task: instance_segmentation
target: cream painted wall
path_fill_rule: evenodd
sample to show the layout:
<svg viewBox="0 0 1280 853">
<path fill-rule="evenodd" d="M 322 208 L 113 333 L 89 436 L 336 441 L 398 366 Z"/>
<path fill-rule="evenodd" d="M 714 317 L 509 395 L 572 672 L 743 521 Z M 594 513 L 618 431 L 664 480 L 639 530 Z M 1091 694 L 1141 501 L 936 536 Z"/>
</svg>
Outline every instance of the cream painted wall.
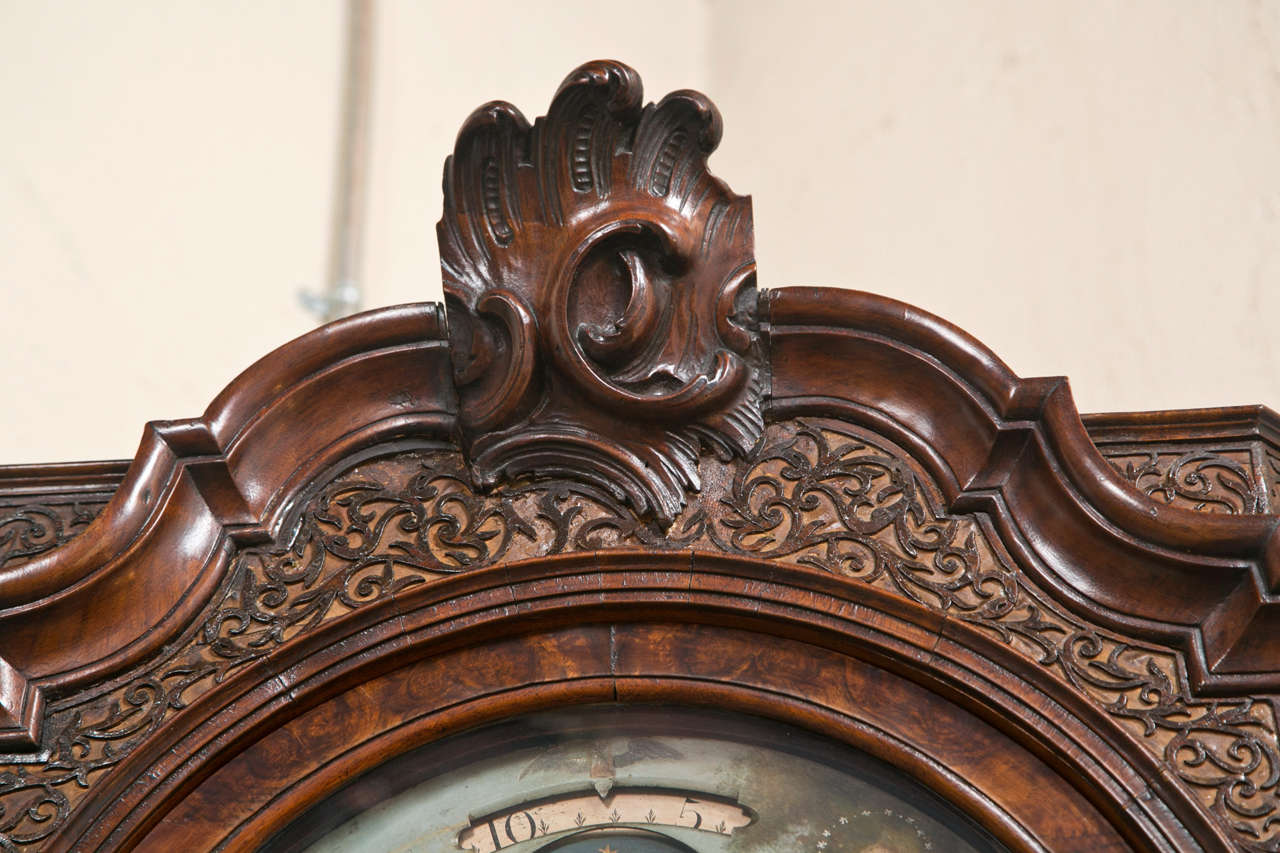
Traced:
<svg viewBox="0 0 1280 853">
<path fill-rule="evenodd" d="M 774 3 L 713 0 L 712 91 L 727 121 L 716 169 L 754 196 L 761 284 L 836 284 L 889 294 L 944 316 L 987 343 L 1021 375 L 1068 375 L 1082 410 L 1103 411 L 1266 403 L 1280 410 L 1280 66 L 1280 1 L 994 0 L 824 3 L 790 0 L 783 15 Z"/>
<path fill-rule="evenodd" d="M 1107 410 L 1266 402 L 1280 409 L 1280 270 L 1280 2 L 997 2 L 652 2 L 636 5 L 381 1 L 379 5 L 365 305 L 440 298 L 433 226 L 439 215 L 439 172 L 459 123 L 481 101 L 502 96 L 536 116 L 565 72 L 589 57 L 616 56 L 638 68 L 653 99 L 678 86 L 703 89 L 721 106 L 727 133 L 712 165 L 733 187 L 754 194 L 761 285 L 837 284 L 888 293 L 948 317 L 989 344 L 1023 375 L 1068 373 L 1083 409 Z M 342 12 L 339 0 L 218 4 L 154 1 L 41 3 L 0 0 L 0 88 L 10 121 L 0 139 L 0 287 L 6 310 L 0 462 L 130 456 L 146 418 L 194 416 L 239 369 L 312 324 L 296 294 L 323 281 L 338 102 Z M 79 418 L 102 412 L 90 431 Z"/>
<path fill-rule="evenodd" d="M 339 0 L 220 3 L 11 0 L 0 5 L 0 99 L 6 114 L 0 145 L 0 287 L 3 298 L 5 368 L 0 374 L 0 462 L 18 462 L 131 457 L 147 419 L 195 417 L 236 373 L 276 345 L 309 329 L 314 320 L 300 308 L 296 290 L 323 276 L 336 131 L 342 16 Z"/>
<path fill-rule="evenodd" d="M 0 96 L 10 121 L 0 139 L 0 282 L 5 314 L 0 398 L 11 402 L 0 416 L 0 462 L 132 457 L 146 420 L 198 416 L 221 388 L 252 361 L 316 323 L 300 306 L 298 292 L 323 289 L 338 118 L 343 6 L 338 0 L 207 3 L 194 0 L 94 0 L 43 2 L 0 0 Z M 503 96 L 537 116 L 566 72 L 587 59 L 616 54 L 644 70 L 653 91 L 706 85 L 707 5 L 650 0 L 643 15 L 593 2 L 455 4 L 384 0 L 379 4 L 365 306 L 441 298 L 434 226 L 440 214 L 440 170 L 461 121 L 484 100 Z M 90 429 L 81 418 L 96 413 Z"/>
<path fill-rule="evenodd" d="M 605 57 L 620 58 L 639 71 L 651 100 L 677 88 L 708 88 L 711 77 L 707 62 L 712 34 L 707 4 L 685 0 L 647 0 L 641 5 L 588 2 L 489 2 L 466 4 L 380 0 L 377 46 L 379 61 L 375 92 L 365 304 L 371 306 L 442 298 L 435 226 L 441 215 L 441 173 L 460 125 L 473 110 L 488 100 L 501 99 L 517 105 L 531 121 L 543 113 L 565 74 L 585 61 Z"/>
</svg>

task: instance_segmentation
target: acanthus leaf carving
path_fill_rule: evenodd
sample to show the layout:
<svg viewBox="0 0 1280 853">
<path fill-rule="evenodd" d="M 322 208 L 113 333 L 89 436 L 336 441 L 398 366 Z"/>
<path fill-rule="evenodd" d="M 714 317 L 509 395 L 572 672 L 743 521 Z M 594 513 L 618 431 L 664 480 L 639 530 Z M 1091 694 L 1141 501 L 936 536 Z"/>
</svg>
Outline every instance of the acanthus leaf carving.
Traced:
<svg viewBox="0 0 1280 853">
<path fill-rule="evenodd" d="M 460 405 L 463 444 L 477 482 L 484 486 L 528 476 L 566 477 L 593 484 L 667 526 L 700 485 L 697 460 L 704 447 L 727 459 L 749 453 L 762 435 L 766 373 L 759 343 L 750 198 L 735 195 L 707 170 L 707 158 L 721 139 L 721 119 L 711 102 L 696 92 L 678 91 L 644 107 L 637 73 L 621 63 L 600 61 L 577 68 L 561 85 L 546 116 L 530 125 L 512 105 L 494 102 L 475 111 L 462 128 L 444 172 L 445 209 L 438 232 Z"/>
</svg>

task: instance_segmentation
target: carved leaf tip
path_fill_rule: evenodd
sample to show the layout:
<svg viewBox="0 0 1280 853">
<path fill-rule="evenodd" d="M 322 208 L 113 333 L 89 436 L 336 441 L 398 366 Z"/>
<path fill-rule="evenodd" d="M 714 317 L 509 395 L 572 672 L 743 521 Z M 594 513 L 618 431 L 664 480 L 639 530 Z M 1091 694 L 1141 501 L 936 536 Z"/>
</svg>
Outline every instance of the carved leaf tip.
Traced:
<svg viewBox="0 0 1280 853">
<path fill-rule="evenodd" d="M 438 231 L 465 450 L 477 482 L 497 484 L 514 477 L 568 476 L 610 487 L 636 511 L 668 524 L 699 484 L 692 475 L 701 449 L 740 455 L 754 447 L 762 432 L 763 358 L 754 313 L 755 272 L 750 198 L 738 196 L 707 170 L 707 158 L 721 140 L 722 122 L 714 105 L 702 94 L 683 89 L 645 106 L 639 74 L 622 63 L 603 59 L 575 69 L 558 88 L 546 115 L 529 124 L 512 105 L 495 101 L 471 113 L 444 168 L 444 212 Z"/>
</svg>

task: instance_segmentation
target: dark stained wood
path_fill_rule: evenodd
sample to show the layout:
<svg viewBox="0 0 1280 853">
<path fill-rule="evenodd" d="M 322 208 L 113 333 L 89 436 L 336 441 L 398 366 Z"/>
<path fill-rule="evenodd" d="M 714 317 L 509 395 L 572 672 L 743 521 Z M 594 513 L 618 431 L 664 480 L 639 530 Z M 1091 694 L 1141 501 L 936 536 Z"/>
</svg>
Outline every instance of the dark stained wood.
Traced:
<svg viewBox="0 0 1280 853">
<path fill-rule="evenodd" d="M 453 396 L 447 382 L 448 362 L 436 306 L 407 306 L 351 317 L 281 348 L 244 373 L 197 420 L 149 423 L 137 457 L 106 508 L 88 530 L 61 548 L 0 571 L 0 630 L 4 640 L 2 656 L 16 674 L 0 683 L 0 708 L 30 723 L 3 737 L 6 748 L 31 748 L 39 739 L 39 722 L 28 711 L 46 690 L 57 692 L 104 679 L 151 654 L 195 618 L 221 580 L 219 572 L 232 546 L 268 541 L 281 522 L 281 502 L 311 477 L 366 443 L 403 434 L 447 436 L 452 427 Z M 279 452 L 280 441 L 297 446 L 299 437 L 306 446 Z"/>
<path fill-rule="evenodd" d="M 1263 406 L 1215 409 L 1083 415 L 1083 421 L 1092 439 L 1109 461 L 1148 496 L 1163 502 L 1203 511 L 1232 514 L 1251 513 L 1275 513 L 1280 507 L 1280 416 Z"/>
<path fill-rule="evenodd" d="M 619 62 L 600 61 L 577 68 L 558 89 L 546 116 L 531 125 L 513 105 L 497 102 L 480 107 L 464 124 L 445 168 L 444 213 L 438 231 L 460 402 L 461 439 L 478 482 L 487 485 L 525 474 L 570 473 L 614 490 L 639 513 L 670 523 L 697 487 L 697 460 L 703 447 L 724 455 L 745 454 L 756 444 L 763 428 L 762 398 L 767 384 L 758 334 L 751 204 L 707 171 L 707 157 L 719 144 L 723 125 L 715 106 L 699 92 L 677 91 L 646 107 L 638 74 Z"/>
<path fill-rule="evenodd" d="M 1272 513 L 1280 504 L 1280 415 L 1263 406 L 1169 411 L 1085 414 L 1080 417 L 1090 438 L 1108 460 L 1151 497 L 1206 511 Z M 24 506 L 45 507 L 56 513 L 57 508 L 78 506 L 86 514 L 96 515 L 120 485 L 130 465 L 130 459 L 99 462 L 0 465 L 0 503 L 8 517 Z M 62 530 L 66 537 L 45 543 L 36 553 L 58 547 L 80 532 L 79 526 Z M 0 565 L 31 557 L 6 551 Z M 1196 470 L 1188 471 L 1178 464 L 1188 453 L 1201 458 L 1189 460 Z M 1194 479 L 1206 464 L 1211 468 L 1200 482 Z M 1155 457 L 1154 475 L 1147 463 Z M 39 541 L 50 538 L 42 532 Z"/>
<path fill-rule="evenodd" d="M 298 814 L 299 808 L 335 790 L 359 772 L 465 725 L 540 709 L 614 700 L 641 703 L 655 700 L 768 713 L 777 720 L 799 722 L 872 751 L 950 796 L 997 836 L 1016 848 L 1032 838 L 1051 849 L 1124 850 L 1128 847 L 1104 817 L 1054 771 L 998 731 L 909 682 L 848 657 L 786 640 L 763 647 L 751 632 L 637 624 L 617 626 L 611 647 L 609 625 L 536 634 L 448 653 L 370 681 L 297 717 L 208 778 L 150 833 L 137 849 L 164 850 L 193 843 L 210 849 L 227 841 L 227 827 L 234 827 L 230 849 L 254 849 Z M 969 780 L 1005 778 L 1005 794 L 992 803 Z M 750 677 L 727 678 L 725 663 L 747 654 Z M 827 695 L 811 695 L 814 674 L 826 671 Z M 903 744 L 927 746 L 929 758 L 922 759 Z M 692 676 L 723 687 L 717 690 L 688 681 Z M 459 683 L 456 672 L 476 672 L 475 678 Z M 610 672 L 610 652 L 620 657 L 616 672 Z M 860 701 L 867 694 L 878 698 L 872 705 Z M 466 697 L 467 707 L 448 707 Z M 354 731 L 345 721 L 360 719 Z"/>
<path fill-rule="evenodd" d="M 0 845 L 22 850 L 254 849 L 364 773 L 448 735 L 540 709 L 612 702 L 726 708 L 786 723 L 882 757 L 927 785 L 1016 850 L 1275 850 L 1280 843 L 1280 753 L 1274 704 L 1280 678 L 1279 420 L 1264 408 L 1079 416 L 1065 379 L 1020 379 L 983 345 L 936 317 L 883 296 L 808 287 L 756 292 L 749 202 L 706 171 L 721 125 L 705 97 L 684 91 L 644 107 L 638 76 L 620 63 L 597 62 L 571 73 L 545 117 L 530 124 L 509 104 L 488 104 L 467 120 L 445 172 L 446 214 L 439 228 L 448 304 L 389 307 L 331 324 L 286 345 L 241 374 L 198 420 L 150 423 L 133 463 L 0 468 L 0 600 Z"/>
<path fill-rule="evenodd" d="M 1020 380 L 977 341 L 924 312 L 871 294 L 791 287 L 770 293 L 773 413 L 829 412 L 875 425 L 927 460 L 953 508 L 985 511 L 1002 520 L 1016 513 L 1028 570 L 1092 620 L 1184 649 L 1197 687 L 1209 693 L 1236 690 L 1275 690 L 1280 684 L 1280 633 L 1270 631 L 1274 579 L 1280 578 L 1280 542 L 1275 515 L 1210 515 L 1150 501 L 1098 453 L 1076 412 L 1065 379 Z"/>
<path fill-rule="evenodd" d="M 17 567 L 65 544 L 84 530 L 105 507 L 127 472 L 129 462 L 111 462 L 0 466 L 0 569 Z"/>
</svg>

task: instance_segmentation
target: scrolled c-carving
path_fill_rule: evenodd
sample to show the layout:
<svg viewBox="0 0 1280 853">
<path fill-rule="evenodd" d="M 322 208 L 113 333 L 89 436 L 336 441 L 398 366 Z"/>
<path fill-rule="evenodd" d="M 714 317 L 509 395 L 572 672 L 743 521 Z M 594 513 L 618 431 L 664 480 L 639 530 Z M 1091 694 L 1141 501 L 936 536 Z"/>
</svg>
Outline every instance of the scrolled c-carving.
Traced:
<svg viewBox="0 0 1280 853">
<path fill-rule="evenodd" d="M 684 507 L 687 493 L 699 489 L 698 457 L 705 447 L 726 459 L 749 453 L 762 435 L 766 377 L 758 340 L 751 204 L 709 173 L 706 160 L 721 139 L 721 121 L 713 104 L 697 92 L 678 91 L 644 107 L 637 73 L 618 62 L 584 64 L 563 82 L 546 115 L 531 126 L 514 106 L 496 101 L 477 110 L 464 124 L 444 171 L 444 213 L 438 231 L 464 446 L 477 483 L 485 487 L 524 476 L 567 477 L 596 485 L 666 526 Z"/>
</svg>

